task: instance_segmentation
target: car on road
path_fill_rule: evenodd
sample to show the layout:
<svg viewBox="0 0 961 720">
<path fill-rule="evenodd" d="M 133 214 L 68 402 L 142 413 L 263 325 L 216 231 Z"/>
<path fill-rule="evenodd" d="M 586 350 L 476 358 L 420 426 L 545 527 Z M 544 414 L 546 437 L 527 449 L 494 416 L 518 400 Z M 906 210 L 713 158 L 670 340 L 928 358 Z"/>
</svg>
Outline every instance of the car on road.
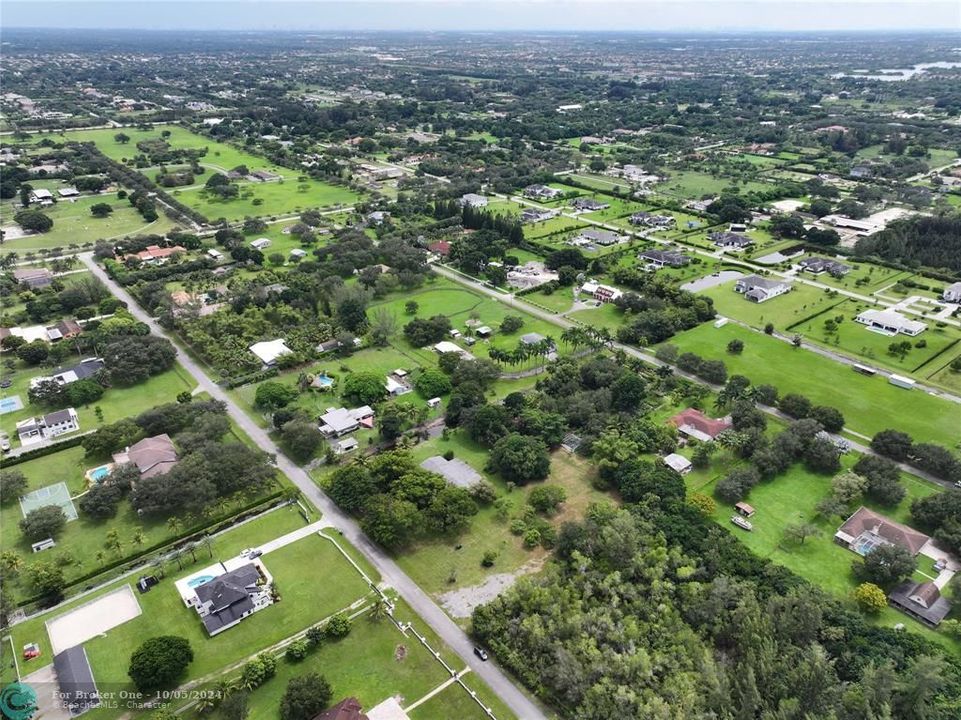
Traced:
<svg viewBox="0 0 961 720">
<path fill-rule="evenodd" d="M 240 552 L 241 557 L 248 559 L 253 559 L 259 557 L 263 554 L 261 550 L 253 548 L 246 548 Z"/>
<path fill-rule="evenodd" d="M 479 647 L 474 647 L 473 651 L 476 656 L 481 660 L 486 662 L 488 659 L 488 655 L 485 650 Z"/>
</svg>

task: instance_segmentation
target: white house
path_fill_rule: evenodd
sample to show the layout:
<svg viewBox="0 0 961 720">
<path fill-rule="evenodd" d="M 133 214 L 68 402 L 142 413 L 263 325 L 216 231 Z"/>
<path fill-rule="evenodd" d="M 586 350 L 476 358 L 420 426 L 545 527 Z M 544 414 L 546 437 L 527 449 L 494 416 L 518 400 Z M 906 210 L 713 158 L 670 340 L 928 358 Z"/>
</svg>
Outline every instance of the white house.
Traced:
<svg viewBox="0 0 961 720">
<path fill-rule="evenodd" d="M 781 280 L 762 278 L 756 275 L 752 275 L 737 280 L 734 288 L 735 292 L 743 294 L 745 298 L 754 302 L 760 303 L 778 296 L 787 292 L 791 289 L 791 284 Z"/>
<path fill-rule="evenodd" d="M 43 206 L 53 205 L 54 199 L 52 192 L 48 189 L 40 188 L 41 189 L 36 189 L 31 192 L 29 198 L 31 204 L 39 204 Z"/>
<path fill-rule="evenodd" d="M 366 405 L 358 408 L 349 410 L 345 408 L 329 408 L 320 418 L 320 430 L 326 437 L 337 437 L 352 432 L 362 426 L 369 428 L 373 426 L 374 410 Z"/>
<path fill-rule="evenodd" d="M 267 248 L 271 245 L 271 240 L 268 238 L 260 238 L 251 242 L 250 246 L 258 250 L 262 251 Z"/>
<path fill-rule="evenodd" d="M 244 618 L 269 606 L 274 602 L 272 588 L 272 577 L 260 559 L 234 558 L 222 563 L 217 563 L 177 581 L 175 586 L 185 605 L 197 612 L 209 636 L 214 636 L 239 623 Z"/>
<path fill-rule="evenodd" d="M 679 454 L 675 453 L 671 453 L 663 458 L 664 464 L 677 472 L 681 474 L 686 474 L 691 471 L 692 465 L 691 461 Z"/>
<path fill-rule="evenodd" d="M 438 354 L 455 353 L 467 358 L 474 358 L 471 354 L 454 343 L 447 341 L 441 341 L 434 345 L 433 348 Z"/>
<path fill-rule="evenodd" d="M 909 319 L 897 311 L 889 310 L 868 309 L 863 311 L 855 317 L 855 321 L 865 325 L 872 331 L 888 335 L 905 334 L 911 336 L 916 336 L 927 329 L 927 324 L 922 322 Z"/>
<path fill-rule="evenodd" d="M 44 415 L 38 418 L 32 417 L 17 423 L 15 427 L 22 446 L 33 445 L 60 435 L 79 430 L 79 420 L 75 408 L 67 408 Z"/>
<path fill-rule="evenodd" d="M 580 292 L 591 295 L 593 298 L 602 302 L 614 302 L 623 295 L 622 291 L 616 288 L 598 283 L 593 280 L 589 280 L 580 287 Z"/>
<path fill-rule="evenodd" d="M 485 196 L 473 193 L 467 193 L 462 196 L 459 201 L 460 205 L 474 208 L 485 207 L 488 205 L 488 198 Z"/>
<path fill-rule="evenodd" d="M 262 361 L 265 366 L 272 366 L 282 356 L 292 352 L 286 345 L 284 339 L 276 339 L 269 341 L 261 341 L 250 346 L 249 350 Z"/>
<path fill-rule="evenodd" d="M 947 302 L 957 303 L 961 303 L 961 282 L 957 282 L 945 288 L 945 289 L 942 295 L 942 299 Z"/>
</svg>

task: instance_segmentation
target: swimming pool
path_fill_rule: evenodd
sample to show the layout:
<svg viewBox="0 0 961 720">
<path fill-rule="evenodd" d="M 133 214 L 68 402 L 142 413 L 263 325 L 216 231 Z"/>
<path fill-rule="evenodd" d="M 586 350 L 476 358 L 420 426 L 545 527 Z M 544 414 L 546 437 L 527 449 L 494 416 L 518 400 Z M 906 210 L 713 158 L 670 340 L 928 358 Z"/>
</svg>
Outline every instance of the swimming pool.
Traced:
<svg viewBox="0 0 961 720">
<path fill-rule="evenodd" d="M 334 379 L 325 375 L 320 375 L 316 377 L 314 382 L 324 387 L 331 387 L 334 383 Z"/>
<path fill-rule="evenodd" d="M 106 465 L 100 466 L 91 470 L 89 474 L 91 479 L 96 482 L 102 482 L 110 473 L 110 467 Z"/>
<path fill-rule="evenodd" d="M 23 407 L 23 403 L 18 395 L 14 395 L 3 398 L 0 398 L 0 414 L 11 412 L 22 409 Z"/>
<path fill-rule="evenodd" d="M 195 588 L 208 582 L 214 579 L 214 576 L 208 575 L 202 575 L 191 579 L 186 583 L 191 588 Z"/>
</svg>

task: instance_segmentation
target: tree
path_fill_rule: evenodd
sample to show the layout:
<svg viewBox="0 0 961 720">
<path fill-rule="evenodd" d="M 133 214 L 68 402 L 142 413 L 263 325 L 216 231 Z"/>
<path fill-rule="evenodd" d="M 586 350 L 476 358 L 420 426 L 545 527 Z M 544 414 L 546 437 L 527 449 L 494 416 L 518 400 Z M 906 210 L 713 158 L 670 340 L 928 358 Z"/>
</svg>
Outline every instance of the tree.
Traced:
<svg viewBox="0 0 961 720">
<path fill-rule="evenodd" d="M 800 216 L 792 214 L 777 214 L 772 217 L 770 223 L 770 230 L 774 237 L 799 239 L 803 237 L 805 233 L 805 228 L 803 220 Z"/>
<path fill-rule="evenodd" d="M 522 317 L 515 315 L 506 315 L 500 325 L 500 331 L 505 334 L 513 334 L 522 328 L 524 324 L 524 321 Z"/>
<path fill-rule="evenodd" d="M 425 517 L 430 528 L 439 533 L 455 533 L 464 529 L 467 525 L 470 518 L 478 512 L 477 505 L 466 489 L 446 484 L 437 492 L 424 512 Z"/>
<path fill-rule="evenodd" d="M 373 344 L 379 347 L 386 347 L 391 337 L 396 334 L 399 323 L 397 317 L 385 307 L 378 307 L 373 312 L 373 317 L 370 326 L 370 331 Z"/>
<path fill-rule="evenodd" d="M 92 486 L 80 499 L 78 503 L 79 509 L 85 514 L 96 520 L 102 520 L 115 516 L 118 506 L 124 495 L 123 487 L 118 483 L 106 481 Z"/>
<path fill-rule="evenodd" d="M 312 458 L 322 440 L 322 436 L 316 424 L 306 419 L 295 419 L 282 426 L 281 433 L 281 438 L 285 448 L 295 460 L 302 463 Z"/>
<path fill-rule="evenodd" d="M 538 512 L 547 515 L 551 515 L 555 514 L 560 506 L 566 499 L 566 492 L 563 487 L 555 485 L 543 485 L 532 489 L 528 496 L 527 503 Z"/>
<path fill-rule="evenodd" d="M 725 477 L 719 481 L 715 487 L 715 495 L 724 502 L 735 503 L 743 499 L 760 480 L 760 476 L 755 468 L 749 466 L 734 469 Z"/>
<path fill-rule="evenodd" d="M 428 399 L 445 395 L 451 391 L 452 386 L 450 378 L 444 373 L 438 370 L 432 369 L 423 370 L 414 382 L 415 388 L 421 396 Z"/>
<path fill-rule="evenodd" d="M 131 139 L 130 136 L 123 132 L 119 132 L 113 136 L 115 141 L 119 144 L 125 144 L 129 143 Z"/>
<path fill-rule="evenodd" d="M 688 503 L 698 509 L 705 517 L 711 517 L 716 511 L 716 503 L 713 498 L 703 493 L 695 492 L 688 497 Z"/>
<path fill-rule="evenodd" d="M 809 442 L 803 453 L 803 460 L 806 467 L 811 471 L 824 474 L 831 474 L 837 472 L 840 468 L 839 450 L 830 439 L 822 438 L 815 438 Z"/>
<path fill-rule="evenodd" d="M 288 684 L 280 703 L 280 715 L 283 720 L 310 720 L 321 713 L 328 705 L 332 696 L 332 691 L 328 682 L 324 677 L 316 673 L 309 673 L 291 679 Z"/>
<path fill-rule="evenodd" d="M 352 622 L 348 616 L 341 611 L 331 617 L 323 628 L 323 634 L 326 639 L 333 640 L 344 638 L 350 633 L 352 626 Z"/>
<path fill-rule="evenodd" d="M 865 494 L 870 498 L 883 505 L 891 507 L 898 505 L 907 493 L 901 483 L 900 470 L 894 462 L 886 458 L 874 455 L 864 454 L 853 467 L 853 471 L 867 479 Z"/>
<path fill-rule="evenodd" d="M 727 351 L 728 353 L 737 355 L 742 353 L 744 348 L 744 342 L 739 339 L 732 339 L 727 345 Z"/>
<path fill-rule="evenodd" d="M 778 402 L 778 409 L 782 412 L 790 417 L 797 419 L 805 418 L 810 416 L 812 405 L 811 401 L 803 395 L 793 394 L 783 395 Z"/>
<path fill-rule="evenodd" d="M 20 530 L 29 542 L 36 542 L 50 538 L 55 538 L 65 526 L 67 520 L 63 511 L 59 506 L 47 505 L 32 510 L 26 514 L 19 524 Z"/>
<path fill-rule="evenodd" d="M 93 216 L 99 218 L 104 218 L 109 216 L 113 211 L 112 206 L 107 203 L 98 203 L 91 206 L 90 211 Z"/>
<path fill-rule="evenodd" d="M 522 485 L 534 480 L 544 479 L 550 470 L 550 460 L 545 445 L 540 439 L 513 433 L 497 441 L 491 451 L 488 465 L 491 471 L 499 473 L 504 480 Z"/>
<path fill-rule="evenodd" d="M 885 593 L 878 585 L 868 582 L 859 584 L 853 592 L 853 599 L 862 611 L 868 614 L 875 615 L 884 610 L 887 606 L 887 598 Z"/>
<path fill-rule="evenodd" d="M 865 582 L 871 582 L 885 589 L 889 589 L 910 576 L 915 571 L 917 563 L 909 550 L 902 546 L 893 544 L 880 544 L 854 563 L 852 568 L 856 577 Z"/>
<path fill-rule="evenodd" d="M 804 544 L 805 540 L 810 537 L 815 537 L 821 534 L 817 526 L 810 523 L 801 523 L 799 524 L 790 524 L 784 527 L 784 536 L 800 544 Z"/>
<path fill-rule="evenodd" d="M 483 404 L 470 413 L 466 425 L 471 439 L 488 446 L 492 446 L 503 437 L 508 434 L 511 420 L 509 413 L 502 405 Z"/>
<path fill-rule="evenodd" d="M 92 380 L 86 379 L 82 379 L 69 384 L 65 387 L 65 392 L 68 403 L 72 406 L 85 406 L 95 402 L 101 398 L 106 390 L 98 383 Z"/>
<path fill-rule="evenodd" d="M 182 637 L 167 635 L 148 639 L 132 654 L 128 671 L 128 675 L 140 691 L 147 693 L 176 686 L 183 677 L 187 667 L 194 657 L 189 641 Z"/>
<path fill-rule="evenodd" d="M 853 472 L 849 471 L 840 474 L 833 478 L 832 483 L 832 495 L 845 504 L 849 504 L 859 498 L 864 492 L 867 486 L 867 479 Z"/>
<path fill-rule="evenodd" d="M 45 233 L 52 229 L 54 225 L 54 221 L 48 216 L 39 210 L 27 209 L 19 212 L 14 215 L 14 220 L 26 231 Z"/>
<path fill-rule="evenodd" d="M 370 297 L 368 291 L 359 286 L 344 286 L 335 293 L 335 317 L 340 327 L 350 332 L 361 333 L 367 328 L 368 322 L 366 312 Z"/>
<path fill-rule="evenodd" d="M 383 376 L 372 372 L 350 373 L 344 381 L 343 390 L 344 398 L 362 405 L 373 405 L 384 399 L 387 395 Z"/>
<path fill-rule="evenodd" d="M 48 344 L 41 340 L 37 340 L 24 344 L 17 348 L 16 352 L 18 358 L 28 365 L 36 365 L 46 360 L 49 354 L 49 348 Z"/>
<path fill-rule="evenodd" d="M 832 433 L 838 433 L 844 428 L 845 419 L 841 412 L 835 408 L 828 406 L 814 406 L 810 411 L 809 416 L 819 422 L 826 431 Z"/>
<path fill-rule="evenodd" d="M 620 375 L 611 386 L 612 406 L 617 409 L 627 411 L 636 411 L 646 396 L 646 383 L 639 375 L 633 372 L 627 372 Z"/>
<path fill-rule="evenodd" d="M 266 381 L 257 387 L 255 394 L 255 403 L 257 407 L 270 411 L 277 410 L 284 407 L 297 398 L 298 394 L 296 388 L 276 381 Z"/>
<path fill-rule="evenodd" d="M 28 482 L 26 477 L 23 472 L 18 469 L 4 469 L 0 474 L 0 503 L 7 505 L 12 503 L 24 494 L 28 486 Z"/>
<path fill-rule="evenodd" d="M 55 600 L 60 598 L 65 584 L 63 569 L 59 566 L 48 562 L 34 562 L 27 567 L 27 574 L 30 585 L 34 591 L 48 599 Z"/>
<path fill-rule="evenodd" d="M 438 343 L 446 338 L 451 329 L 451 324 L 449 318 L 443 315 L 436 315 L 428 319 L 416 318 L 404 326 L 404 334 L 408 341 L 415 347 L 424 347 Z"/>
<path fill-rule="evenodd" d="M 410 300 L 405 303 L 405 314 L 410 315 L 416 315 L 419 309 L 419 305 L 415 300 Z"/>
<path fill-rule="evenodd" d="M 705 208 L 707 212 L 718 217 L 722 222 L 733 223 L 745 221 L 751 219 L 751 208 L 750 203 L 745 199 L 734 195 L 724 194 Z"/>
<path fill-rule="evenodd" d="M 891 429 L 881 431 L 874 436 L 871 442 L 871 448 L 880 454 L 888 457 L 896 461 L 902 462 L 906 460 L 911 452 L 913 445 L 913 440 L 908 434 Z"/>
<path fill-rule="evenodd" d="M 177 350 L 167 339 L 152 335 L 122 337 L 104 347 L 103 358 L 108 369 L 111 383 L 117 385 L 128 386 L 140 383 L 152 376 L 163 373 L 173 367 L 176 361 Z"/>
<path fill-rule="evenodd" d="M 396 549 L 408 543 L 423 523 L 423 516 L 414 503 L 384 494 L 371 496 L 366 503 L 361 524 L 363 530 L 373 541 L 388 549 Z"/>
<path fill-rule="evenodd" d="M 829 201 L 823 198 L 816 198 L 809 204 L 809 213 L 819 218 L 831 214 L 833 207 Z"/>
</svg>

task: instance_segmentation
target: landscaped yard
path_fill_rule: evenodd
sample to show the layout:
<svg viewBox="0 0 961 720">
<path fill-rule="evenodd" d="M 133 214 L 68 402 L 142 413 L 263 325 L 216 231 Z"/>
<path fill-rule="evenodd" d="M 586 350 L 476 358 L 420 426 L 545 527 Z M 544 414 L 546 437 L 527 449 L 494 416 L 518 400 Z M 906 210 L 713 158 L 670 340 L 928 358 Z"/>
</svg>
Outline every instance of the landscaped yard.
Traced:
<svg viewBox="0 0 961 720">
<path fill-rule="evenodd" d="M 921 392 L 905 390 L 891 385 L 882 376 L 868 377 L 857 373 L 851 368 L 807 350 L 794 348 L 788 343 L 729 323 L 721 328 L 706 324 L 677 335 L 670 341 L 684 351 L 690 351 L 709 359 L 721 359 L 727 364 L 729 374 L 744 374 L 756 384 L 770 383 L 778 387 L 782 394 L 792 392 L 807 395 L 814 403 L 836 407 L 844 414 L 847 428 L 871 436 L 883 429 L 894 428 L 907 432 L 916 438 L 953 447 L 957 441 L 957 428 L 961 426 L 961 408 L 956 404 Z M 737 355 L 728 354 L 724 348 L 733 338 L 744 341 L 744 351 Z M 786 296 L 770 301 L 774 304 Z"/>
<path fill-rule="evenodd" d="M 857 555 L 833 542 L 833 536 L 842 521 L 837 518 L 827 519 L 815 512 L 815 505 L 831 492 L 831 477 L 808 472 L 801 465 L 795 465 L 786 473 L 755 487 L 746 499 L 757 511 L 751 519 L 754 530 L 748 533 L 732 525 L 729 518 L 735 513 L 732 507 L 720 502 L 714 516 L 717 523 L 727 528 L 756 553 L 786 567 L 842 599 L 847 599 L 858 583 L 850 569 Z M 909 476 L 902 476 L 908 494 L 897 508 L 892 509 L 864 503 L 873 509 L 899 522 L 910 523 L 909 507 L 912 500 L 932 494 L 938 489 L 925 482 Z M 961 643 L 949 639 L 944 634 L 933 631 L 892 608 L 886 608 L 877 619 L 878 624 L 891 627 L 901 622 L 911 629 L 956 650 L 961 650 Z M 786 525 L 812 522 L 818 529 L 821 535 L 808 538 L 802 545 L 783 536 Z M 688 487 L 711 495 L 716 480 L 694 481 L 688 476 Z M 849 467 L 856 458 L 848 455 L 843 462 Z"/>
<path fill-rule="evenodd" d="M 734 290 L 735 281 L 730 281 L 698 293 L 712 298 L 717 314 L 746 323 L 757 328 L 763 328 L 768 322 L 773 323 L 776 329 L 783 332 L 800 321 L 815 315 L 842 302 L 844 298 L 832 296 L 825 291 L 795 282 L 792 291 L 760 303 L 750 301 Z"/>
</svg>

